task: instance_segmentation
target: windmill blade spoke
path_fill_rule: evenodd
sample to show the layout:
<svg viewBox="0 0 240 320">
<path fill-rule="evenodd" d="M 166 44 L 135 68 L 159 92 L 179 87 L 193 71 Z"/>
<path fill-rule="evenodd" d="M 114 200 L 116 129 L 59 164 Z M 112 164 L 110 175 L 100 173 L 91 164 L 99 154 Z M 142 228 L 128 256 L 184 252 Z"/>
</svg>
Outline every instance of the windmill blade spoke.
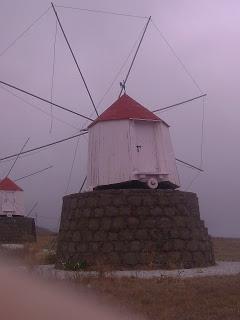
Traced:
<svg viewBox="0 0 240 320">
<path fill-rule="evenodd" d="M 81 193 L 84 186 L 86 182 L 87 178 L 87 176 L 85 176 L 85 177 L 79 191 L 79 193 Z"/>
<path fill-rule="evenodd" d="M 61 30 L 65 40 L 67 44 L 73 58 L 77 68 L 81 77 L 87 92 L 93 106 L 97 116 L 99 116 L 99 115 L 94 102 L 92 96 L 88 87 L 85 79 L 78 63 L 74 53 L 72 49 L 68 39 L 62 25 L 57 12 L 55 8 L 53 3 L 51 3 L 52 7 L 56 17 Z"/>
<path fill-rule="evenodd" d="M 23 180 L 24 179 L 32 176 L 43 172 L 54 167 L 53 166 L 52 164 L 51 166 L 49 166 L 45 168 L 34 172 L 27 175 L 21 177 L 14 180 L 16 182 L 20 180 Z"/>
<path fill-rule="evenodd" d="M 20 151 L 17 155 L 16 158 L 8 172 L 6 176 L 7 177 L 9 176 L 17 161 L 23 150 L 27 144 L 30 139 L 30 137 L 28 137 L 26 141 L 22 147 Z"/>
<path fill-rule="evenodd" d="M 188 163 L 185 161 L 175 158 L 176 161 L 180 163 L 184 164 L 193 169 L 197 170 L 201 172 L 204 172 L 204 170 L 200 168 Z"/>
<path fill-rule="evenodd" d="M 30 210 L 26 216 L 27 217 L 29 217 L 33 211 L 37 206 L 38 205 L 38 201 L 36 202 L 35 202 L 33 206 Z"/>
<path fill-rule="evenodd" d="M 125 90 L 125 87 L 129 76 L 131 71 L 136 58 L 138 53 L 144 37 L 146 32 L 151 19 L 151 15 L 148 19 L 147 23 L 146 24 L 141 38 L 138 45 L 135 53 L 130 66 L 126 76 L 125 79 L 121 85 L 121 89 L 120 91 L 119 98 L 121 95 L 123 90 Z"/>
<path fill-rule="evenodd" d="M 34 148 L 21 152 L 20 155 L 22 155 L 28 153 L 45 148 L 50 147 L 63 142 L 70 140 L 83 135 L 87 134 L 89 132 L 82 132 L 82 133 L 72 136 L 56 141 L 51 143 Z M 19 154 L 12 154 L 14 155 L 5 156 L 7 157 L 0 158 L 0 161 L 7 160 L 5 159 L 10 159 L 18 155 Z"/>
<path fill-rule="evenodd" d="M 204 94 L 200 95 L 196 97 L 180 102 L 169 106 L 165 107 L 152 111 L 154 113 L 168 109 L 184 104 L 190 102 L 201 98 L 207 96 L 207 94 Z"/>
<path fill-rule="evenodd" d="M 23 93 L 27 94 L 28 95 L 38 99 L 49 104 L 59 108 L 65 111 L 67 111 L 71 113 L 79 116 L 88 120 L 93 121 L 95 121 L 94 120 L 88 117 L 74 111 L 60 105 L 50 101 L 35 94 L 25 90 L 17 87 L 13 85 L 0 80 L 0 83 L 11 88 Z"/>
</svg>

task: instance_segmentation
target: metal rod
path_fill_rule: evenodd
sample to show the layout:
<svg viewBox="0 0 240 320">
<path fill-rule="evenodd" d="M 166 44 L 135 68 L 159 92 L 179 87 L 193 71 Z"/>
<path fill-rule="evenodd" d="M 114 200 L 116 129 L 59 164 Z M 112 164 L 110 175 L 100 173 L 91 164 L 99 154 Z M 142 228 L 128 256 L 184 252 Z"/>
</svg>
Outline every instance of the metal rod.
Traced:
<svg viewBox="0 0 240 320">
<path fill-rule="evenodd" d="M 82 73 L 76 58 L 72 49 L 69 42 L 65 32 L 62 26 L 61 22 L 59 18 L 56 10 L 53 3 L 51 2 L 52 7 L 57 19 L 57 20 L 62 32 L 68 46 L 75 63 L 82 79 L 88 94 L 95 111 L 97 115 L 98 116 L 99 116 L 94 102 L 89 89 L 86 82 L 84 77 Z"/>
<path fill-rule="evenodd" d="M 199 171 L 203 172 L 205 171 L 197 167 L 186 162 L 179 159 L 175 158 L 175 160 L 188 166 Z"/>
<path fill-rule="evenodd" d="M 38 204 L 38 202 L 35 202 L 33 206 L 30 210 L 26 216 L 29 217 L 30 215 L 36 207 Z"/>
<path fill-rule="evenodd" d="M 145 34 L 148 27 L 149 23 L 151 19 L 151 15 L 148 19 L 148 20 L 145 27 L 141 38 L 135 53 L 132 61 L 128 71 L 125 79 L 123 83 L 125 85 L 121 87 L 121 90 L 119 96 L 120 97 L 128 79 L 130 73 L 134 63 L 139 50 Z"/>
<path fill-rule="evenodd" d="M 88 133 L 89 132 L 84 132 L 73 136 L 71 136 L 67 138 L 56 141 L 48 144 L 31 149 L 21 152 L 19 155 L 21 155 L 41 149 L 58 144 L 59 143 L 64 142 L 68 140 L 73 139 L 82 135 L 84 135 Z M 1 161 L 12 158 L 18 155 L 19 154 L 12 154 L 14 155 L 5 156 L 7 157 L 0 158 L 0 162 Z"/>
<path fill-rule="evenodd" d="M 84 180 L 79 191 L 80 194 L 86 182 L 87 179 L 87 175 L 84 179 Z"/>
<path fill-rule="evenodd" d="M 45 171 L 51 168 L 53 168 L 53 165 L 50 166 L 45 168 L 32 173 L 21 177 L 14 180 L 16 182 L 23 179 L 27 178 L 40 173 Z"/>
<path fill-rule="evenodd" d="M 76 129 L 78 132 L 79 128 L 75 126 L 63 120 L 62 119 L 52 115 L 52 114 L 46 111 L 34 104 L 21 97 L 21 96 L 14 93 L 10 90 L 2 86 L 0 86 L 0 89 L 5 91 L 7 92 L 16 98 L 20 100 L 26 104 L 48 116 L 71 127 L 72 128 Z"/>
<path fill-rule="evenodd" d="M 0 80 L 0 83 L 4 85 L 14 89 L 21 92 L 38 99 L 47 103 L 51 105 L 53 105 L 61 109 L 69 112 L 84 118 L 91 121 L 95 121 L 94 120 L 88 117 L 78 113 L 65 107 L 63 107 L 59 105 L 44 98 L 42 98 L 35 94 L 29 92 L 25 90 L 19 88 L 11 84 L 4 82 Z"/>
<path fill-rule="evenodd" d="M 159 112 L 157 111 L 162 111 L 170 108 L 184 104 L 200 98 L 207 96 L 207 94 L 202 94 L 202 95 L 186 100 L 172 105 L 165 107 L 152 111 L 154 113 Z"/>
<path fill-rule="evenodd" d="M 27 144 L 30 138 L 29 136 L 26 141 L 22 147 L 20 151 L 16 156 L 16 158 L 8 172 L 9 173 L 5 176 L 8 177 L 16 163 L 18 159 L 24 148 Z"/>
</svg>

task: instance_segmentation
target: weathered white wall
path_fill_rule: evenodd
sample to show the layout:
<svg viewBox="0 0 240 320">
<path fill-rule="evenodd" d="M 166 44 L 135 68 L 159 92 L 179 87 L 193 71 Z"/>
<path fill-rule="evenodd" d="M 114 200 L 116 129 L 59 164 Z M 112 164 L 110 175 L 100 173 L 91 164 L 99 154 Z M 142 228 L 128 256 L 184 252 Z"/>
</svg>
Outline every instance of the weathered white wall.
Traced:
<svg viewBox="0 0 240 320">
<path fill-rule="evenodd" d="M 138 179 L 138 174 L 155 175 L 168 174 L 168 180 L 179 186 L 179 180 L 177 172 L 175 158 L 170 137 L 169 128 L 164 122 L 160 121 L 132 120 L 114 120 L 112 121 L 102 121 L 89 128 L 88 168 L 87 177 L 88 177 L 87 184 L 90 189 L 100 185 L 105 185 L 129 181 Z M 137 146 L 141 146 L 138 151 Z"/>
<path fill-rule="evenodd" d="M 14 191 L 13 194 L 13 202 L 14 200 L 13 209 L 13 214 L 24 215 L 25 215 L 24 198 L 24 192 L 22 191 Z M 0 215 L 5 214 L 7 213 L 3 211 L 4 209 L 4 200 L 7 194 L 9 194 L 9 191 L 0 191 Z"/>
<path fill-rule="evenodd" d="M 132 141 L 134 141 L 134 144 L 132 148 L 133 152 L 134 166 L 134 172 L 139 173 L 145 173 L 151 175 L 151 174 L 167 175 L 167 180 L 178 186 L 180 185 L 179 177 L 177 171 L 175 157 L 173 149 L 170 135 L 169 126 L 161 121 L 134 120 L 132 123 Z M 142 147 L 138 153 L 137 151 L 136 145 L 142 145 Z"/>
<path fill-rule="evenodd" d="M 131 180 L 131 167 L 132 163 L 131 158 L 130 139 L 129 120 L 123 120 L 119 121 L 107 121 L 99 122 L 95 125 L 89 128 L 89 147 L 88 154 L 89 152 L 88 171 L 88 187 L 94 187 L 98 185 L 104 185 L 114 183 L 118 183 Z"/>
<path fill-rule="evenodd" d="M 164 146 L 165 152 L 164 152 L 166 159 L 165 163 L 169 177 L 169 180 L 175 184 L 179 186 L 180 186 L 180 182 L 178 172 L 177 170 L 175 156 L 173 148 L 170 134 L 169 127 L 163 124 L 161 126 L 161 135 L 164 142 Z"/>
</svg>

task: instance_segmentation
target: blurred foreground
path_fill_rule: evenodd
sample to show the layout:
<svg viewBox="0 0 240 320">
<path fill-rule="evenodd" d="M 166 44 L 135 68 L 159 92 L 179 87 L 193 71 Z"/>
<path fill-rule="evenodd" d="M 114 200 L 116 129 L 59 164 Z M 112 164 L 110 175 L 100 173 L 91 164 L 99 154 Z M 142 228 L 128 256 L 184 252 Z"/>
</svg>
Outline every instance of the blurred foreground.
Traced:
<svg viewBox="0 0 240 320">
<path fill-rule="evenodd" d="M 106 320 L 123 319 L 137 319 L 125 313 L 120 315 L 120 312 L 111 307 L 107 307 L 106 304 L 100 303 L 93 294 L 91 295 L 79 286 L 77 288 L 69 283 L 48 283 L 42 280 L 34 278 L 29 274 L 18 272 L 16 266 L 1 262 L 0 269 L 0 278 L 1 288 L 0 293 L 1 319 L 8 320 L 67 320 L 65 319 L 73 320 L 77 319 L 92 320 L 97 320 L 102 319 Z"/>
</svg>

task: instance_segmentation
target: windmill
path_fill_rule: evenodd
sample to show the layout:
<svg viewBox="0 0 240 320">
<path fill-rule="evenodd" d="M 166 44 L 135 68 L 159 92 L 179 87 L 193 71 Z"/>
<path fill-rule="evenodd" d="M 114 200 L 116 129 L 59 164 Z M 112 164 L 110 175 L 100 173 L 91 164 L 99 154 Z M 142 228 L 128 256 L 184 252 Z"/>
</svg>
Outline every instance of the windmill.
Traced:
<svg viewBox="0 0 240 320">
<path fill-rule="evenodd" d="M 128 182 L 133 180 L 143 182 L 149 187 L 154 188 L 162 186 L 168 186 L 175 188 L 179 186 L 179 182 L 176 176 L 175 164 L 173 163 L 175 161 L 183 163 L 188 166 L 201 172 L 203 168 L 199 168 L 179 159 L 173 159 L 173 153 L 170 146 L 169 152 L 165 153 L 167 158 L 172 160 L 167 160 L 168 163 L 172 162 L 170 166 L 173 173 L 171 175 L 176 177 L 172 181 L 166 176 L 170 174 L 166 170 L 166 165 L 163 165 L 164 161 L 166 163 L 166 159 L 161 162 L 163 167 L 160 171 L 162 176 L 160 180 L 159 176 L 159 172 L 157 178 L 155 173 L 151 176 L 145 174 L 145 178 L 143 172 L 133 179 L 133 177 L 128 177 L 128 180 L 117 182 L 116 183 Z M 93 132 L 95 127 L 98 126 L 93 118 L 74 111 L 70 108 L 61 105 L 26 90 L 4 81 L 0 81 L 1 84 L 5 86 L 28 95 L 55 107 L 71 113 L 82 118 L 92 122 L 88 127 L 88 130 L 83 130 L 78 134 L 41 146 L 22 152 L 21 155 L 51 146 L 69 140 L 73 139 L 85 134 Z M 97 118 L 99 116 L 96 105 L 93 100 L 91 93 L 75 55 L 63 27 L 53 2 L 51 5 L 57 21 L 75 64 L 83 82 Z M 128 79 L 145 35 L 149 24 L 152 22 L 151 17 L 149 17 L 143 31 L 129 68 L 125 78 L 121 83 L 121 89 L 119 95 L 120 100 L 123 92 L 126 93 Z M 207 94 L 201 94 L 201 95 L 176 104 L 155 110 L 154 113 L 187 103 L 196 99 L 204 98 Z M 93 188 L 106 185 L 104 181 L 93 186 L 89 178 L 85 178 L 83 182 L 87 181 L 88 188 Z M 143 154 L 144 148 L 136 142 L 136 148 L 138 155 Z M 11 155 L 6 157 L 2 157 L 0 160 L 9 159 L 15 155 Z M 171 142 L 168 136 L 166 144 L 171 145 Z M 164 122 L 156 116 L 161 123 L 161 126 L 164 127 Z M 111 185 L 116 184 L 111 181 L 106 184 Z M 148 120 L 146 119 L 135 119 L 132 120 Z M 92 148 L 89 145 L 89 150 Z M 159 163 L 154 166 L 159 166 Z M 158 154 L 157 157 L 162 156 Z M 163 183 L 161 182 L 170 182 L 168 183 Z M 84 189 L 82 185 L 81 190 Z M 166 178 L 163 178 L 164 174 Z M 87 162 L 91 161 L 91 159 Z"/>
<path fill-rule="evenodd" d="M 81 78 L 97 118 L 74 111 L 70 108 L 51 101 L 27 90 L 1 80 L 0 84 L 30 96 L 62 110 L 71 113 L 88 121 L 87 129 L 83 129 L 75 135 L 21 152 L 22 155 L 46 148 L 88 134 L 88 169 L 79 193 L 68 195 L 63 198 L 62 214 L 58 240 L 57 259 L 57 265 L 63 267 L 62 263 L 69 263 L 75 267 L 74 262 L 78 265 L 98 265 L 99 259 L 103 259 L 103 263 L 113 265 L 117 268 L 121 267 L 134 268 L 141 266 L 154 266 L 167 268 L 200 267 L 215 264 L 211 241 L 203 222 L 200 217 L 197 194 L 180 191 L 174 191 L 181 185 L 176 168 L 176 162 L 180 162 L 187 166 L 200 172 L 203 170 L 185 161 L 175 158 L 169 131 L 169 125 L 159 117 L 156 113 L 199 99 L 203 99 L 207 95 L 202 93 L 198 96 L 178 103 L 151 111 L 129 95 L 127 84 L 131 72 L 152 17 L 148 18 L 129 67 L 125 77 L 120 84 L 120 92 L 115 102 L 100 115 L 84 76 L 63 27 L 53 2 L 51 7 Z M 3 156 L 0 160 L 10 159 L 16 155 Z M 89 192 L 82 192 L 85 182 Z M 150 256 L 148 252 L 153 253 L 153 261 L 148 261 Z M 169 189 L 166 191 L 151 189 Z"/>
<path fill-rule="evenodd" d="M 20 244 L 27 242 L 32 242 L 36 241 L 36 236 L 35 223 L 34 218 L 31 218 L 30 215 L 37 205 L 37 201 L 34 205 L 31 210 L 27 213 L 25 208 L 24 197 L 24 191 L 16 182 L 33 176 L 37 174 L 41 173 L 53 167 L 54 166 L 50 166 L 45 168 L 25 175 L 13 180 L 9 178 L 9 176 L 17 162 L 24 148 L 27 144 L 30 138 L 28 138 L 22 147 L 4 178 L 0 180 L 0 243 L 6 243 L 11 245 Z"/>
<path fill-rule="evenodd" d="M 24 190 L 15 182 L 31 177 L 35 175 L 43 172 L 52 168 L 54 166 L 50 166 L 45 168 L 25 175 L 16 179 L 12 180 L 9 176 L 18 160 L 20 155 L 24 148 L 27 144 L 30 138 L 28 138 L 17 155 L 13 163 L 4 178 L 0 180 L 0 243 L 4 243 L 3 248 L 6 244 L 11 246 L 7 248 L 12 248 L 17 244 L 21 244 L 21 249 L 23 243 L 28 242 L 32 242 L 36 241 L 36 237 L 35 220 L 30 215 L 37 205 L 37 201 L 28 213 L 26 212 L 24 200 Z"/>
<path fill-rule="evenodd" d="M 9 177 L 25 147 L 31 138 L 27 138 L 26 142 L 25 142 L 20 151 L 16 156 L 10 168 L 4 178 L 0 179 L 0 215 L 11 217 L 12 216 L 30 216 L 25 211 L 24 198 L 24 190 L 15 183 L 19 181 L 28 178 L 46 171 L 52 168 L 52 165 L 37 171 L 26 174 L 21 177 L 13 179 L 13 180 Z"/>
</svg>

